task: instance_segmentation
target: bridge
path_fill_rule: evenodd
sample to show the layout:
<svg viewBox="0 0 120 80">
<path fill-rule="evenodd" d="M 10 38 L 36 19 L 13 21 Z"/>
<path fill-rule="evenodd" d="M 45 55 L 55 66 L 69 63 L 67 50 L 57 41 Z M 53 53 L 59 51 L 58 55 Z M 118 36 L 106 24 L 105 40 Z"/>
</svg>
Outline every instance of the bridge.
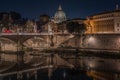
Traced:
<svg viewBox="0 0 120 80">
<path fill-rule="evenodd" d="M 37 42 L 38 43 L 43 45 L 39 45 L 39 47 L 44 47 L 42 46 L 46 45 L 45 48 L 51 47 L 55 48 L 60 47 L 75 47 L 82 48 L 91 49 L 112 50 L 119 50 L 120 46 L 118 45 L 120 41 L 119 37 L 120 35 L 118 34 L 87 34 L 80 36 L 82 35 L 77 33 L 71 34 L 71 33 L 55 32 L 43 32 L 39 33 L 0 33 L 0 43 L 4 42 L 5 41 L 10 43 L 11 42 L 15 43 L 16 45 L 20 45 L 16 47 L 20 47 L 22 48 L 18 51 L 21 51 L 22 49 L 23 44 L 24 46 L 29 47 L 33 44 Z M 28 44 L 28 43 L 32 41 L 32 43 Z M 111 45 L 111 46 L 108 45 L 112 44 Z M 112 36 L 114 37 L 111 37 Z M 28 45 L 25 45 L 26 44 Z"/>
<path fill-rule="evenodd" d="M 51 33 L 45 32 L 47 33 L 43 32 L 40 32 L 42 33 L 0 33 L 0 38 L 5 38 L 12 41 L 16 43 L 20 42 L 22 45 L 26 40 L 31 39 L 37 37 L 43 38 L 42 39 L 42 40 L 48 42 L 46 43 L 54 42 L 54 44 L 59 45 L 67 40 L 69 40 L 69 39 L 74 37 L 74 35 L 68 33 L 64 34 L 66 33 Z"/>
<path fill-rule="evenodd" d="M 113 76 L 117 75 L 117 78 L 119 78 L 120 70 L 119 65 L 119 57 L 117 58 L 115 57 L 119 56 L 119 50 L 118 48 L 114 49 L 108 48 L 103 49 L 98 47 L 100 44 L 96 47 L 95 42 L 97 43 L 97 36 L 100 36 L 101 38 L 101 34 L 93 35 L 86 35 L 81 38 L 81 35 L 79 34 L 61 33 L 54 33 L 42 32 L 40 33 L 0 33 L 0 42 L 2 46 L 1 51 L 1 60 L 4 58 L 8 59 L 7 61 L 12 60 L 10 59 L 15 58 L 11 61 L 14 61 L 15 64 L 9 67 L 10 68 L 6 67 L 0 73 L 0 75 L 1 77 L 8 76 L 16 74 L 18 77 L 23 76 L 21 75 L 25 73 L 28 74 L 32 72 L 35 72 L 41 69 L 45 69 L 44 68 L 48 69 L 48 74 L 50 78 L 52 69 L 51 68 L 63 67 L 66 66 L 70 68 L 73 67 L 75 67 L 76 64 L 83 67 L 87 70 L 92 71 L 94 71 L 90 73 L 95 77 L 98 77 L 95 75 L 99 73 L 94 73 L 94 76 L 93 73 L 95 71 L 99 71 L 102 73 L 101 71 L 105 72 L 106 71 L 110 72 L 111 71 L 113 72 Z M 3 46 L 6 42 L 9 44 L 15 44 L 16 46 L 15 51 L 12 51 L 12 48 L 10 51 L 5 50 Z M 20 67 L 15 70 L 13 69 L 17 66 L 15 65 L 24 66 L 22 65 L 27 66 L 26 68 L 22 68 Z M 34 47 L 36 46 L 31 44 L 35 42 L 37 44 L 41 43 L 39 44 L 41 45 L 37 45 L 37 47 Z M 28 50 L 24 50 L 24 47 L 32 48 L 27 51 Z M 105 55 L 104 57 L 103 53 L 106 53 L 111 54 L 109 55 Z M 27 69 L 29 65 L 30 66 L 32 66 L 28 69 Z M 109 69 L 107 66 L 108 64 L 110 67 Z M 11 58 L 7 56 L 11 56 L 13 58 Z M 103 78 L 99 77 L 97 78 L 101 78 L 101 79 Z M 105 64 L 106 66 L 106 67 L 104 66 Z M 34 48 L 36 49 L 31 49 Z M 90 54 L 93 53 L 95 54 Z M 102 52 L 102 55 L 99 54 L 101 54 Z M 51 62 L 48 61 L 50 60 Z M 105 73 L 108 74 L 110 73 Z M 82 47 L 81 45 L 82 43 Z"/>
</svg>

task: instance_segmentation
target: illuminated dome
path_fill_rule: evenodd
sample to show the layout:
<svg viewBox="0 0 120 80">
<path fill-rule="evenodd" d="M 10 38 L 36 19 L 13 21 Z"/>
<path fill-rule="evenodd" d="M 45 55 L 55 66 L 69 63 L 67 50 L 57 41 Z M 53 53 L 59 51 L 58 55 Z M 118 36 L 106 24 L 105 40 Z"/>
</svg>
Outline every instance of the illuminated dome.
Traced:
<svg viewBox="0 0 120 80">
<path fill-rule="evenodd" d="M 64 12 L 61 7 L 60 5 L 56 13 L 55 14 L 54 19 L 55 23 L 59 23 L 66 20 L 66 16 Z"/>
</svg>

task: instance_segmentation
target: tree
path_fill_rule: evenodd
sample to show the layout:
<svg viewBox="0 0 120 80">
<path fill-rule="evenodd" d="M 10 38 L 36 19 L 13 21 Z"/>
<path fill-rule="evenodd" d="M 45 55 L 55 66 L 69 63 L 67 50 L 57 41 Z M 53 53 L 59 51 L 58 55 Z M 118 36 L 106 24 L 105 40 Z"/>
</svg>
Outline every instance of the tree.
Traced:
<svg viewBox="0 0 120 80">
<path fill-rule="evenodd" d="M 42 16 L 41 14 L 39 20 L 42 25 L 43 25 L 49 22 L 50 16 L 49 15 L 43 14 Z"/>
<path fill-rule="evenodd" d="M 66 26 L 67 29 L 69 33 L 73 33 L 76 26 L 79 26 L 74 22 L 68 22 Z"/>
<path fill-rule="evenodd" d="M 68 22 L 67 26 L 66 27 L 69 33 L 73 33 L 74 32 L 74 33 L 81 34 L 77 36 L 77 38 L 76 38 L 75 43 L 77 47 L 80 47 L 80 45 L 78 44 L 80 42 L 81 43 L 81 48 L 83 44 L 83 35 L 86 30 L 86 27 L 85 24 L 82 23 L 82 24 L 79 24 L 78 22 Z M 81 37 L 81 38 L 80 38 Z M 80 39 L 80 40 L 79 40 Z"/>
<path fill-rule="evenodd" d="M 75 32 L 82 34 L 84 34 L 85 30 L 86 32 L 86 27 L 84 23 L 81 24 L 80 23 L 77 27 L 76 25 Z"/>
<path fill-rule="evenodd" d="M 48 23 L 50 18 L 50 16 L 45 14 L 41 15 L 40 14 L 39 21 L 37 21 L 37 30 L 39 31 L 43 30 L 42 27 L 44 25 Z"/>
<path fill-rule="evenodd" d="M 9 13 L 12 19 L 13 20 L 17 20 L 21 19 L 21 15 L 19 13 L 12 11 Z"/>
<path fill-rule="evenodd" d="M 19 13 L 11 11 L 12 12 L 2 12 L 0 13 L 0 17 L 1 25 L 0 23 L 1 27 L 0 26 L 1 30 L 4 26 L 6 29 L 9 29 L 14 22 L 15 24 L 15 21 L 17 21 L 21 19 L 21 15 Z"/>
<path fill-rule="evenodd" d="M 68 22 L 66 26 L 67 29 L 69 33 L 74 33 L 72 32 L 79 33 L 80 33 L 80 34 L 85 32 L 86 31 L 86 27 L 83 23 L 81 24 L 77 23 L 79 22 L 75 22 L 71 21 L 73 22 Z"/>
</svg>

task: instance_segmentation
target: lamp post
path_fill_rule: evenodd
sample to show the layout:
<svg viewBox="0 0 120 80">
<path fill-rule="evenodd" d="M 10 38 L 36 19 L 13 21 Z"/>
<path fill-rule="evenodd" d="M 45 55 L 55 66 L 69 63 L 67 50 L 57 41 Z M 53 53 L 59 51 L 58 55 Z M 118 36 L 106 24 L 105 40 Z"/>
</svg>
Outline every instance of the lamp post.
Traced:
<svg viewBox="0 0 120 80">
<path fill-rule="evenodd" d="M 2 51 L 2 42 L 0 40 L 0 51 Z M 1 53 L 0 54 L 0 64 L 2 62 Z"/>
</svg>

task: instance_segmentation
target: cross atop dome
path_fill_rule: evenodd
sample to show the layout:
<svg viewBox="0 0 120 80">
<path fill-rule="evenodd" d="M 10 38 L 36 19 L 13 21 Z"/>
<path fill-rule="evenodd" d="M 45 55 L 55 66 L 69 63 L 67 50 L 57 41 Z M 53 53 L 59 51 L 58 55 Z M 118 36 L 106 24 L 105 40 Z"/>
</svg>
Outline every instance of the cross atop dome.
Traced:
<svg viewBox="0 0 120 80">
<path fill-rule="evenodd" d="M 58 10 L 61 11 L 62 9 L 61 5 L 59 5 Z"/>
</svg>

